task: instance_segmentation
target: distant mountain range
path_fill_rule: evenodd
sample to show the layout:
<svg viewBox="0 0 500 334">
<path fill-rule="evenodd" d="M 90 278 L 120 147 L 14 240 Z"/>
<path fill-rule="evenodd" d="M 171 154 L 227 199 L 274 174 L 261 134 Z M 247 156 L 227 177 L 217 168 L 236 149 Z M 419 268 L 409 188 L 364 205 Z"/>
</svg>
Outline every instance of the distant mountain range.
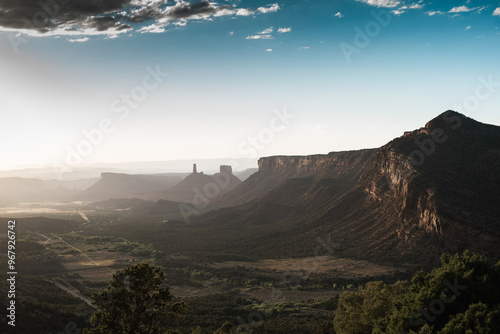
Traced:
<svg viewBox="0 0 500 334">
<path fill-rule="evenodd" d="M 28 202 L 41 201 L 48 202 L 67 201 L 76 197 L 81 192 L 94 184 L 99 179 L 83 179 L 70 181 L 48 180 L 44 180 L 29 178 L 10 177 L 8 178 L 0 178 L 0 205 L 8 205 L 23 202 Z"/>
<path fill-rule="evenodd" d="M 10 205 L 23 202 L 71 202 L 75 201 L 94 202 L 124 198 L 139 198 L 156 201 L 162 199 L 167 199 L 182 202 L 192 202 L 194 196 L 193 189 L 204 189 L 207 183 L 214 182 L 213 177 L 220 177 L 220 172 L 211 176 L 201 173 L 193 175 L 189 173 L 137 174 L 114 173 L 106 172 L 101 174 L 101 178 L 70 180 L 44 180 L 32 178 L 24 178 L 16 177 L 0 178 L 0 205 Z M 229 183 L 222 193 L 230 190 L 241 182 L 240 178 L 244 180 L 257 171 L 256 167 L 242 171 L 231 173 Z M 190 176 L 187 180 L 183 180 L 188 176 Z"/>
<path fill-rule="evenodd" d="M 86 179 L 98 179 L 102 173 L 111 173 L 132 174 L 134 175 L 145 174 L 185 173 L 190 171 L 193 163 L 192 159 L 187 160 L 152 161 L 119 163 L 96 163 L 73 168 L 69 171 L 62 173 L 52 167 L 38 167 L 4 171 L 0 169 L 0 178 L 5 178 L 16 177 L 49 180 L 56 178 L 64 181 Z M 219 165 L 232 165 L 234 169 L 240 171 L 256 169 L 257 165 L 257 159 L 245 158 L 239 158 L 235 159 L 227 158 L 220 158 L 216 159 L 196 159 L 196 161 L 203 169 L 207 173 L 216 173 L 219 169 Z"/>
</svg>

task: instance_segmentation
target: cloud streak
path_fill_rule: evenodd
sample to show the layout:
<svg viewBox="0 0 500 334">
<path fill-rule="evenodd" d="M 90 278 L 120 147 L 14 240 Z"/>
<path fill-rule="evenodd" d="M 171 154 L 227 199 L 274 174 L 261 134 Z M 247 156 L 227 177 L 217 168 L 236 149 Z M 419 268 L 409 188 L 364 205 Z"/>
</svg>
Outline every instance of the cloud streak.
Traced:
<svg viewBox="0 0 500 334">
<path fill-rule="evenodd" d="M 269 39 L 274 39 L 273 35 L 271 35 L 275 32 L 274 27 L 271 27 L 261 31 L 254 35 L 247 36 L 246 39 L 250 40 Z M 292 27 L 288 27 L 284 28 L 282 27 L 277 29 L 277 32 L 280 34 L 288 33 L 292 31 Z"/>
<path fill-rule="evenodd" d="M 356 0 L 357 2 L 361 2 L 372 6 L 386 8 L 392 8 L 391 12 L 395 15 L 400 15 L 405 13 L 409 10 L 421 9 L 424 7 L 423 0 L 421 0 L 418 2 L 412 2 L 401 0 L 403 1 L 395 0 Z M 343 15 L 339 11 L 335 16 L 342 19 Z"/>
<path fill-rule="evenodd" d="M 457 6 L 450 9 L 449 11 L 445 12 L 437 10 L 438 11 L 429 11 L 428 10 L 427 15 L 432 16 L 438 15 L 453 14 L 453 16 L 451 17 L 459 16 L 459 14 L 468 13 L 472 13 L 476 12 L 479 13 L 483 11 L 486 7 L 478 7 L 470 8 L 464 5 L 460 5 L 462 6 Z"/>
<path fill-rule="evenodd" d="M 458 13 L 469 12 L 474 10 L 476 9 L 469 8 L 466 6 L 462 5 L 462 6 L 453 7 L 449 12 L 450 13 Z"/>
<path fill-rule="evenodd" d="M 44 1 L 26 0 L 0 0 L 0 31 L 19 32 L 34 36 L 46 36 L 63 35 L 74 36 L 109 35 L 114 36 L 134 30 L 144 33 L 160 33 L 165 31 L 165 27 L 171 24 L 178 26 L 186 25 L 189 20 L 209 20 L 214 17 L 229 16 L 247 16 L 272 13 L 280 9 L 279 4 L 271 4 L 256 9 L 248 8 L 240 8 L 231 5 L 219 4 L 215 2 L 204 0 L 197 2 L 158 0 L 51 0 Z"/>
<path fill-rule="evenodd" d="M 357 1 L 365 3 L 373 6 L 380 7 L 392 8 L 397 6 L 400 5 L 401 1 L 395 0 L 355 0 Z"/>
</svg>

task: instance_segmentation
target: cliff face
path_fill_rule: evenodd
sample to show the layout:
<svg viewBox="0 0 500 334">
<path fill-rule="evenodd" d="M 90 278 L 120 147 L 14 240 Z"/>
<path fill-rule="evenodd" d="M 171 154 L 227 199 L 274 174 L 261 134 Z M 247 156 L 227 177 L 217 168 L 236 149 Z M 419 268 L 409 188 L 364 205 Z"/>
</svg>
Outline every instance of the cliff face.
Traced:
<svg viewBox="0 0 500 334">
<path fill-rule="evenodd" d="M 467 248 L 477 251 L 499 254 L 500 232 L 500 139 L 500 127 L 480 123 L 455 112 L 448 111 L 428 122 L 425 127 L 409 132 L 378 149 L 331 153 L 326 155 L 265 157 L 259 160 L 259 171 L 233 190 L 216 201 L 210 209 L 236 207 L 212 212 L 196 220 L 201 223 L 213 223 L 224 222 L 257 224 L 289 221 L 288 239 L 301 243 L 304 235 L 332 233 L 344 241 L 343 253 L 359 256 L 420 256 L 424 262 L 428 254 L 438 254 L 445 250 L 458 251 Z"/>
<path fill-rule="evenodd" d="M 427 123 L 425 127 L 414 131 L 392 141 L 378 150 L 373 167 L 360 178 L 359 184 L 371 198 L 386 207 L 388 211 L 397 215 L 398 235 L 409 242 L 418 230 L 437 235 L 447 247 L 455 250 L 466 247 L 486 251 L 495 248 L 493 241 L 498 242 L 500 235 L 500 176 L 500 127 L 482 124 L 455 112 L 449 111 Z"/>
<path fill-rule="evenodd" d="M 433 188 L 410 162 L 407 157 L 395 151 L 392 146 L 388 145 L 378 150 L 371 169 L 362 175 L 358 184 L 370 198 L 386 208 L 397 222 L 396 228 L 398 235 L 401 239 L 409 242 L 417 227 L 429 233 L 443 234 L 440 217 L 437 213 L 435 192 Z"/>
<path fill-rule="evenodd" d="M 288 180 L 298 178 L 311 178 L 311 182 L 325 178 L 355 178 L 373 156 L 376 150 L 368 149 L 364 150 L 343 152 L 333 152 L 326 155 L 294 156 L 277 156 L 260 158 L 258 164 L 260 169 L 240 185 L 214 202 L 211 207 L 213 209 L 240 205 L 263 197 L 275 188 L 280 186 Z"/>
<path fill-rule="evenodd" d="M 340 152 L 333 152 L 326 155 L 294 156 L 282 156 L 266 157 L 259 159 L 259 172 L 268 173 L 290 175 L 294 177 L 307 176 L 313 176 L 317 177 L 338 175 L 347 172 L 363 163 L 373 154 L 374 150 L 365 150 Z"/>
</svg>

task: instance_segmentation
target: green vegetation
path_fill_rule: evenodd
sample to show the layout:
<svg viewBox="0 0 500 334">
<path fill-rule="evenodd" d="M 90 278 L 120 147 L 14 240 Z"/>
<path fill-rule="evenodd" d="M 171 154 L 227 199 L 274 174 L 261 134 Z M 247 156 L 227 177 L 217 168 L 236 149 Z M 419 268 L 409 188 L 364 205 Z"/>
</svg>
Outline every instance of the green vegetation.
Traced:
<svg viewBox="0 0 500 334">
<path fill-rule="evenodd" d="M 500 290 L 498 286 L 500 279 L 500 262 L 495 266 L 491 266 L 487 257 L 466 251 L 463 255 L 442 256 L 442 265 L 430 272 L 418 271 L 409 282 L 400 282 L 390 285 L 379 282 L 368 283 L 361 291 L 343 293 L 339 300 L 339 306 L 335 313 L 334 326 L 337 333 L 468 333 L 478 333 L 491 334 L 500 332 Z"/>
<path fill-rule="evenodd" d="M 164 331 L 160 329 L 175 314 L 183 313 L 185 309 L 185 304 L 181 302 L 172 302 L 174 296 L 164 285 L 166 277 L 159 267 L 145 263 L 141 263 L 116 272 L 107 288 L 103 289 L 92 296 L 93 303 L 97 309 L 92 318 L 92 329 L 85 329 L 83 333 L 92 334 L 130 334 L 145 333 L 156 334 Z"/>
<path fill-rule="evenodd" d="M 161 256 L 161 252 L 155 250 L 150 243 L 142 243 L 134 241 L 130 241 L 126 239 L 106 236 L 87 236 L 81 235 L 81 232 L 73 231 L 70 233 L 62 236 L 64 239 L 73 243 L 82 243 L 88 245 L 108 245 L 112 244 L 114 247 L 106 249 L 109 252 L 120 252 L 129 254 L 130 256 L 150 258 Z M 65 254 L 74 254 L 73 252 L 69 251 Z M 87 251 L 93 251 L 93 249 L 87 249 Z"/>
<path fill-rule="evenodd" d="M 137 267 L 137 263 L 154 263 L 153 270 L 163 282 L 150 292 L 157 293 L 167 288 L 176 294 L 165 294 L 164 300 L 171 306 L 180 301 L 187 305 L 184 313 L 174 317 L 171 309 L 153 322 L 152 332 L 190 334 L 236 333 L 273 334 L 364 333 L 464 333 L 500 333 L 500 289 L 496 286 L 500 279 L 500 264 L 494 266 L 487 257 L 466 252 L 462 255 L 442 256 L 440 266 L 423 270 L 401 264 L 391 271 L 358 263 L 352 258 L 343 258 L 337 253 L 325 256 L 334 262 L 314 262 L 314 258 L 293 258 L 287 248 L 263 261 L 267 240 L 259 239 L 261 226 L 246 226 L 241 230 L 172 226 L 156 222 L 113 219 L 114 223 L 96 223 L 74 226 L 65 221 L 71 228 L 50 221 L 19 225 L 19 267 L 23 271 L 18 287 L 19 315 L 18 332 L 50 334 L 83 331 L 97 334 L 107 318 L 87 304 L 92 296 L 109 296 L 98 309 L 103 315 L 112 303 L 130 307 L 135 302 L 123 302 L 121 294 L 132 286 L 120 273 Z M 256 253 L 247 241 L 238 243 L 238 233 L 248 233 L 253 240 L 263 245 Z M 155 276 L 145 270 L 134 276 L 141 282 Z M 5 266 L 7 259 L 3 257 L 0 264 Z M 146 313 L 140 323 L 150 316 Z M 122 313 L 115 309 L 118 318 Z M 155 310 L 154 305 L 145 310 Z"/>
</svg>

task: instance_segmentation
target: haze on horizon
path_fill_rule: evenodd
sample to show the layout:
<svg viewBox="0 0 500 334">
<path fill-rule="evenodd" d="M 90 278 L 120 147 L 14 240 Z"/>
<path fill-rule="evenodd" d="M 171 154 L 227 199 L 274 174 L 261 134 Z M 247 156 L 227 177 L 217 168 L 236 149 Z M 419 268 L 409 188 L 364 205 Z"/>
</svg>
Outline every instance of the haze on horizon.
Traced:
<svg viewBox="0 0 500 334">
<path fill-rule="evenodd" d="M 50 8 L 33 8 L 30 1 L 21 0 L 11 4 L 0 3 L 0 80 L 2 120 L 1 170 L 58 163 L 65 165 L 70 150 L 86 152 L 73 160 L 75 168 L 98 162 L 160 161 L 225 157 L 237 159 L 274 155 L 302 155 L 382 146 L 405 131 L 415 129 L 447 109 L 453 109 L 485 123 L 500 124 L 500 75 L 498 59 L 500 48 L 500 3 L 485 1 L 397 1 L 393 0 L 293 1 L 284 2 L 250 1 L 181 2 L 171 1 L 116 1 L 113 6 L 94 3 L 84 12 L 70 5 Z M 44 22 L 43 13 L 52 19 Z M 79 17 L 70 23 L 67 17 Z"/>
</svg>

